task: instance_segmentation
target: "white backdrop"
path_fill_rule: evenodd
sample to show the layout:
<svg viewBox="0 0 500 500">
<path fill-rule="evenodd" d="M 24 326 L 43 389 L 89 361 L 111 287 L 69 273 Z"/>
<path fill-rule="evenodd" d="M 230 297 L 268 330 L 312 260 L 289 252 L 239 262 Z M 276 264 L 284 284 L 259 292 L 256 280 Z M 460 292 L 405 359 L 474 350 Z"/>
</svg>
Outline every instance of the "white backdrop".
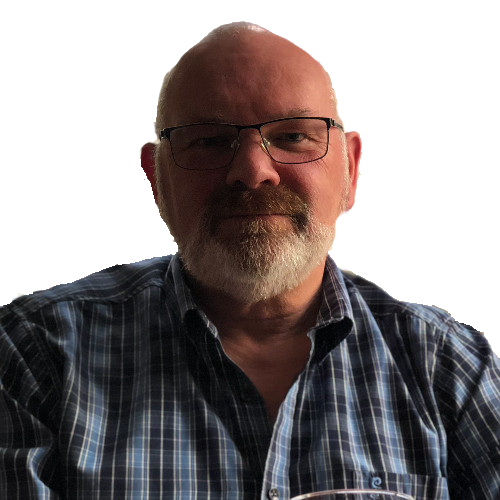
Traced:
<svg viewBox="0 0 500 500">
<path fill-rule="evenodd" d="M 250 20 L 294 41 L 318 58 L 331 74 L 339 101 L 339 109 L 347 130 L 357 130 L 363 138 L 364 149 L 356 207 L 341 218 L 332 253 L 339 266 L 365 276 L 399 299 L 437 305 L 486 334 L 496 352 L 500 354 L 500 336 L 497 319 L 499 270 L 498 199 L 500 88 L 498 67 L 500 40 L 495 1 L 413 1 L 395 0 L 279 2 L 255 0 L 251 2 L 93 1 L 65 1 L 5 2 L 0 13 L 0 36 L 2 45 L 0 211 L 0 303 L 8 303 L 18 295 L 76 279 L 109 266 L 174 252 L 176 248 L 158 215 L 139 160 L 141 144 L 153 140 L 156 102 L 163 75 L 177 61 L 181 54 L 213 28 L 229 21 Z"/>
</svg>

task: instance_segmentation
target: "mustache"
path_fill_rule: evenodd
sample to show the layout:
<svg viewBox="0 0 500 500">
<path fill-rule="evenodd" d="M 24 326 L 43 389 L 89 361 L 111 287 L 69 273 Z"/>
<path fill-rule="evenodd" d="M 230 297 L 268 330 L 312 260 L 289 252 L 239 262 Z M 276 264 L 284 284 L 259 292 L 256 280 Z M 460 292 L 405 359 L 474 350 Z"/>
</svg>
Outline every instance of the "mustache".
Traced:
<svg viewBox="0 0 500 500">
<path fill-rule="evenodd" d="M 240 215 L 281 215 L 289 217 L 299 230 L 303 230 L 309 222 L 309 206 L 299 195 L 286 186 L 269 186 L 265 185 L 258 189 L 251 190 L 247 189 L 223 188 L 213 196 L 208 205 L 205 216 L 211 230 L 215 229 L 219 220 L 223 218 Z"/>
</svg>

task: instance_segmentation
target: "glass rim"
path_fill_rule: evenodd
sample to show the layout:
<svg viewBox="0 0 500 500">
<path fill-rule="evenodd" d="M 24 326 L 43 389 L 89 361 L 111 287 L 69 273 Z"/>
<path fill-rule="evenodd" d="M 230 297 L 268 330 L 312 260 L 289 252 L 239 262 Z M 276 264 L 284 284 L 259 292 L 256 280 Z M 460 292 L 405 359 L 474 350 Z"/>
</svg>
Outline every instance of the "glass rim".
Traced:
<svg viewBox="0 0 500 500">
<path fill-rule="evenodd" d="M 164 139 L 169 139 L 170 134 L 175 130 L 196 125 L 227 125 L 235 127 L 239 130 L 250 129 L 258 129 L 265 125 L 292 120 L 319 120 L 324 121 L 329 129 L 333 127 L 338 129 L 344 132 L 344 127 L 333 118 L 329 117 L 311 116 L 291 116 L 287 117 L 284 117 L 255 124 L 247 125 L 241 125 L 233 123 L 211 121 L 186 123 L 162 129 L 159 133 L 159 137 L 160 141 Z"/>
<path fill-rule="evenodd" d="M 276 163 L 290 165 L 296 165 L 312 163 L 321 159 L 328 154 L 330 133 L 332 127 L 343 131 L 343 127 L 332 118 L 313 116 L 290 116 L 255 124 L 247 125 L 240 125 L 232 123 L 220 122 L 206 122 L 192 123 L 166 128 L 160 131 L 160 141 L 163 139 L 168 139 L 170 143 L 170 150 L 173 161 L 179 167 L 186 170 L 205 171 L 216 170 L 227 167 L 231 164 L 239 146 L 239 138 L 241 130 L 251 129 L 255 129 L 259 132 L 261 139 L 261 145 L 269 157 Z M 215 126 L 228 127 L 236 130 L 235 139 L 238 143 L 236 148 L 227 151 L 227 160 L 216 166 L 204 167 L 191 166 L 180 159 L 171 135 L 180 130 L 199 126 Z M 313 155 L 306 159 L 294 160 L 276 159 L 270 149 L 262 132 L 263 127 L 275 125 L 295 120 L 300 121 L 312 121 L 316 120 L 324 123 L 326 134 L 325 147 L 318 150 L 317 155 Z"/>
<path fill-rule="evenodd" d="M 302 494 L 291 498 L 290 500 L 304 500 L 310 498 L 315 498 L 319 497 L 323 495 L 334 494 L 363 494 L 365 493 L 373 495 L 390 495 L 397 499 L 398 498 L 408 500 L 415 500 L 413 497 L 405 493 L 400 492 L 391 490 L 356 488 L 358 489 L 342 489 L 326 490 Z"/>
</svg>

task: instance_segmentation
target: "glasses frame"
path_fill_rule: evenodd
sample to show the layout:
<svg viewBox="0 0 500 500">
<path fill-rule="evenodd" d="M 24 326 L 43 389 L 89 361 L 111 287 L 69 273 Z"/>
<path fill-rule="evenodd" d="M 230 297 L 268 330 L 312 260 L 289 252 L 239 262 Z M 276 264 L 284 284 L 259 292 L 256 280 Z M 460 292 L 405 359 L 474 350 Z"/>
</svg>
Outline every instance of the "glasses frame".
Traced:
<svg viewBox="0 0 500 500">
<path fill-rule="evenodd" d="M 251 129 L 257 129 L 262 140 L 262 144 L 266 152 L 271 159 L 277 163 L 294 165 L 299 164 L 311 163 L 320 159 L 327 155 L 329 146 L 329 132 L 332 127 L 339 129 L 343 132 L 344 128 L 332 118 L 322 117 L 305 117 L 299 116 L 297 117 L 289 117 L 272 120 L 256 124 L 246 125 L 241 125 L 229 123 L 211 122 L 192 123 L 165 128 L 161 130 L 159 135 L 160 141 L 167 138 L 170 143 L 170 136 L 172 132 L 178 129 L 195 125 L 224 125 L 233 127 L 237 129 L 237 146 L 239 145 L 239 137 L 242 130 Z M 305 120 L 320 120 L 324 121 L 327 127 L 327 138 L 326 149 L 323 155 L 313 160 L 309 160 L 304 162 L 286 162 L 275 160 L 268 148 L 267 141 L 262 135 L 261 128 L 266 125 L 270 124 L 294 119 Z M 225 164 L 219 167 L 206 169 L 184 167 L 178 164 L 171 146 L 171 153 L 175 164 L 179 167 L 188 170 L 216 170 L 227 167 L 232 163 L 239 147 L 233 147 L 233 154 L 230 160 Z"/>
</svg>

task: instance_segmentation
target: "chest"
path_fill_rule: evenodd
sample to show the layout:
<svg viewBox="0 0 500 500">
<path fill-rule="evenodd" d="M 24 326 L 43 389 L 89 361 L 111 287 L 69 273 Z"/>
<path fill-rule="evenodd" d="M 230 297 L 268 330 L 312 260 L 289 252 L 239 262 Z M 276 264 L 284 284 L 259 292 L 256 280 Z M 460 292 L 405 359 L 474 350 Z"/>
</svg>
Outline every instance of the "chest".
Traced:
<svg viewBox="0 0 500 500">
<path fill-rule="evenodd" d="M 164 363 L 137 370 L 110 391 L 103 391 L 101 377 L 79 392 L 80 399 L 66 408 L 61 442 L 66 449 L 62 456 L 73 457 L 67 465 L 72 485 L 87 483 L 90 491 L 97 484 L 105 490 L 125 491 L 131 481 L 149 491 L 159 487 L 168 498 L 200 498 L 209 495 L 211 487 L 217 488 L 216 498 L 258 498 L 259 492 L 278 487 L 283 498 L 288 498 L 300 491 L 348 487 L 382 487 L 417 494 L 425 485 L 426 499 L 447 499 L 445 479 L 439 478 L 439 455 L 446 452 L 441 446 L 440 432 L 418 407 L 418 395 L 393 369 L 390 379 L 385 375 L 377 377 L 367 364 L 353 364 L 354 353 L 349 357 L 342 347 L 317 365 L 311 364 L 297 376 L 279 353 L 247 361 L 239 371 L 225 359 L 215 357 L 213 365 L 192 363 L 188 371 L 178 356 L 165 359 Z M 269 418 L 281 406 L 282 414 L 271 435 L 262 404 L 256 398 L 244 397 L 241 391 L 248 378 L 264 398 Z M 196 470 L 197 484 L 185 471 Z M 388 361 L 384 361 L 382 373 L 390 373 Z M 300 358 L 307 365 L 307 348 Z M 96 418 L 96 407 L 102 408 L 101 418 Z M 83 394 L 91 398 L 83 405 Z M 95 426 L 86 428 L 89 421 Z"/>
<path fill-rule="evenodd" d="M 272 343 L 265 345 L 242 346 L 226 343 L 224 349 L 226 353 L 248 378 L 264 400 L 269 417 L 272 422 L 276 419 L 280 406 L 292 385 L 306 365 L 310 354 L 310 341 L 305 334 L 290 344 L 282 343 Z"/>
</svg>

